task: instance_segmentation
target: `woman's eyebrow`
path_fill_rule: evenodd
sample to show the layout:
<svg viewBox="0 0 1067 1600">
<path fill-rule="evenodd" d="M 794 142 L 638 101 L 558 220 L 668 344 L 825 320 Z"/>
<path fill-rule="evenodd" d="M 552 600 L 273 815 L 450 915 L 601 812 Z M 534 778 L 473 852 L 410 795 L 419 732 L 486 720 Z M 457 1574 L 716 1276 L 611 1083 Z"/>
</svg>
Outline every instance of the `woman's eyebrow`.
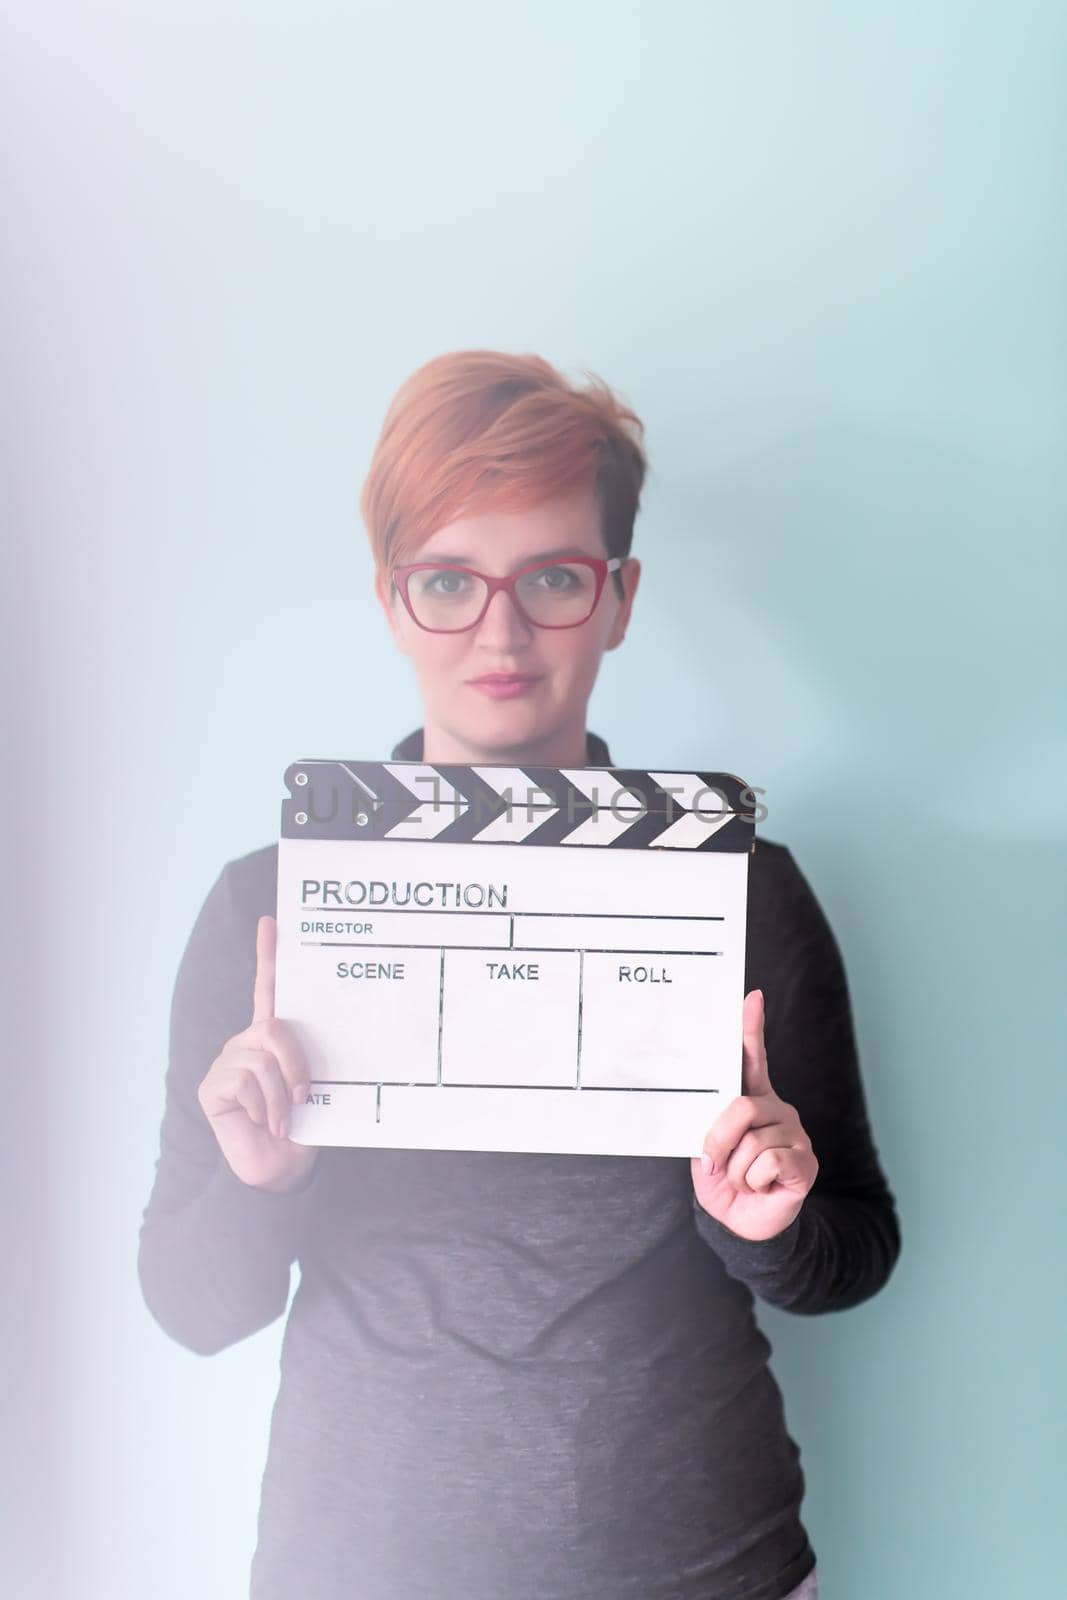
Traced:
<svg viewBox="0 0 1067 1600">
<path fill-rule="evenodd" d="M 536 561 L 552 559 L 565 556 L 577 556 L 586 557 L 591 554 L 583 548 L 571 545 L 532 554 L 517 563 L 515 571 Z M 435 553 L 424 558 L 435 563 L 449 563 L 474 566 L 475 562 L 471 557 L 463 555 Z"/>
</svg>

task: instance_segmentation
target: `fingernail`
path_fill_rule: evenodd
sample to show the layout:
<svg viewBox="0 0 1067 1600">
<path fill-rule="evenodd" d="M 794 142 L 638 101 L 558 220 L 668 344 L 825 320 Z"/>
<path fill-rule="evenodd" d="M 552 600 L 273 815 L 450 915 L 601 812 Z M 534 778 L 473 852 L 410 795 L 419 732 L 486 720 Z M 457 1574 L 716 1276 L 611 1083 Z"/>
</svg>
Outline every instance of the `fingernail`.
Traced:
<svg viewBox="0 0 1067 1600">
<path fill-rule="evenodd" d="M 714 1162 L 707 1152 L 702 1152 L 701 1157 L 701 1163 L 702 1169 L 705 1175 L 710 1175 L 714 1170 Z"/>
</svg>

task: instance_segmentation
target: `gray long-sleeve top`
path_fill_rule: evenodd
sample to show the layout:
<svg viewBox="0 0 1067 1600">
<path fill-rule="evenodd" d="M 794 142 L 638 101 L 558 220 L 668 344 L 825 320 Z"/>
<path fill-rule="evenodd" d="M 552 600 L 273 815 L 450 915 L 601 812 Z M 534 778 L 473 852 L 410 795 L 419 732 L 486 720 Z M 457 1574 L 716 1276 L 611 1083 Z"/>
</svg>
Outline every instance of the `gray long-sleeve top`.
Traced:
<svg viewBox="0 0 1067 1600">
<path fill-rule="evenodd" d="M 750 858 L 745 986 L 765 991 L 767 1056 L 774 1090 L 797 1109 L 820 1164 L 816 1181 L 794 1223 L 770 1241 L 746 1241 L 716 1221 L 696 1202 L 688 1159 L 324 1147 L 303 1189 L 279 1194 L 245 1185 L 222 1158 L 196 1090 L 225 1041 L 250 1023 L 257 917 L 276 910 L 277 846 L 263 847 L 223 866 L 191 931 L 175 983 L 160 1155 L 140 1231 L 139 1272 L 145 1300 L 160 1326 L 189 1349 L 210 1355 L 267 1326 L 286 1309 L 294 1260 L 301 1273 L 285 1331 L 250 1586 L 258 1600 L 727 1600 L 782 1600 L 816 1562 L 800 1513 L 805 1481 L 752 1297 L 803 1315 L 843 1310 L 873 1296 L 887 1281 L 901 1247 L 896 1208 L 869 1129 L 842 956 L 815 895 L 787 847 L 760 837 Z M 393 759 L 421 759 L 421 728 L 394 747 Z M 611 766 L 606 744 L 590 733 L 588 764 Z"/>
</svg>

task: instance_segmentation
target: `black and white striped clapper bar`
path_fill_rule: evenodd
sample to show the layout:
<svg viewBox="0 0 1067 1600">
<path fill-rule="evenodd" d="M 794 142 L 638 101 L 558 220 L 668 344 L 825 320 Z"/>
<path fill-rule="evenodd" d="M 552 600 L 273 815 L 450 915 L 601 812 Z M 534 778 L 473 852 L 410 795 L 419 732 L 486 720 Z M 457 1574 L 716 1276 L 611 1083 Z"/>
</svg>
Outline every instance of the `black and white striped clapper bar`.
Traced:
<svg viewBox="0 0 1067 1600">
<path fill-rule="evenodd" d="M 729 773 L 320 760 L 297 761 L 286 770 L 278 859 L 276 1015 L 287 1020 L 305 1052 L 312 1080 L 310 1100 L 293 1111 L 291 1137 L 306 1144 L 495 1151 L 683 1156 L 699 1154 L 707 1128 L 741 1089 L 741 1035 L 749 855 L 756 845 L 753 792 Z"/>
</svg>

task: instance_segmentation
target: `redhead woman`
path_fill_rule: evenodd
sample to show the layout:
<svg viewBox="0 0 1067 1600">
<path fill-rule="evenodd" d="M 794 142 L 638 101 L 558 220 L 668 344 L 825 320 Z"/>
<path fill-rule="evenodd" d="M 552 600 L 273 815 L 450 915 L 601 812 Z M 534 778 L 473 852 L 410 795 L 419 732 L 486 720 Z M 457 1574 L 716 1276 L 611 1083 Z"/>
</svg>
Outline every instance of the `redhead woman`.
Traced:
<svg viewBox="0 0 1067 1600">
<path fill-rule="evenodd" d="M 168 1335 L 204 1355 L 235 1345 L 286 1312 L 293 1262 L 301 1267 L 284 1334 L 249 1591 L 255 1600 L 810 1600 L 817 1594 L 816 1555 L 801 1516 L 805 1479 L 754 1299 L 806 1316 L 848 1309 L 878 1293 L 901 1249 L 896 1209 L 870 1130 L 842 955 L 817 898 L 787 845 L 761 836 L 750 858 L 741 1094 L 721 1110 L 692 1159 L 302 1146 L 289 1138 L 291 1109 L 308 1094 L 307 1067 L 273 997 L 277 845 L 255 849 L 221 867 L 192 928 L 176 978 L 159 1161 L 140 1232 L 139 1273 L 148 1307 Z M 361 498 L 378 596 L 396 650 L 410 659 L 422 697 L 422 725 L 397 740 L 391 757 L 434 762 L 612 766 L 607 740 L 587 727 L 587 706 L 605 654 L 624 644 L 642 569 L 630 549 L 646 467 L 641 422 L 598 377 L 576 387 L 541 358 L 471 350 L 432 359 L 404 382 L 388 410 Z"/>
</svg>

